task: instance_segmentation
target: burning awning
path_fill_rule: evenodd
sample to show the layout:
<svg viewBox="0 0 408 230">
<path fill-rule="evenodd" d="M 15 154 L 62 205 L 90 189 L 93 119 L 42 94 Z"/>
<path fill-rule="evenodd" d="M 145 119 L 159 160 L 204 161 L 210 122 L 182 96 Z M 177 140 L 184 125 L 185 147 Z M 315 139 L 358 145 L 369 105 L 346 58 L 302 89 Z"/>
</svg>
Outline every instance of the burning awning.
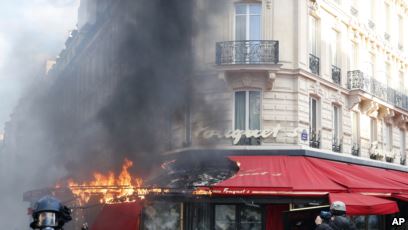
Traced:
<svg viewBox="0 0 408 230">
<path fill-rule="evenodd" d="M 342 201 L 346 204 L 347 214 L 350 215 L 382 215 L 391 214 L 399 212 L 398 206 L 395 201 L 385 199 L 372 196 L 363 195 L 355 193 L 330 193 L 329 198 L 330 202 L 338 201 Z"/>
<path fill-rule="evenodd" d="M 229 158 L 234 161 L 239 165 L 239 171 L 232 177 L 219 183 L 213 185 L 209 188 L 213 194 L 225 195 L 229 194 L 240 195 L 282 195 L 305 196 L 321 196 L 330 193 L 348 192 L 392 194 L 393 193 L 403 193 L 408 191 L 408 185 L 396 177 L 392 177 L 393 173 L 403 178 L 402 174 L 408 177 L 408 173 L 398 172 L 379 173 L 387 170 L 364 166 L 350 164 L 315 158 L 300 156 L 230 156 Z"/>
</svg>

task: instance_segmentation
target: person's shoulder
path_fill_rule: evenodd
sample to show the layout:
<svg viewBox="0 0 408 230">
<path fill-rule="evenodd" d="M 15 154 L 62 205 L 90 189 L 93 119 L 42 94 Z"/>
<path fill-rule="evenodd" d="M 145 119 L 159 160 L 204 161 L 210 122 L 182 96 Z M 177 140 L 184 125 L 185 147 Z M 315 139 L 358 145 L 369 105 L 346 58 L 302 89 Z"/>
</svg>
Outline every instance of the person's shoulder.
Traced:
<svg viewBox="0 0 408 230">
<path fill-rule="evenodd" d="M 319 225 L 316 227 L 316 230 L 333 230 L 333 229 L 330 225 L 326 223 L 323 223 Z"/>
<path fill-rule="evenodd" d="M 352 230 L 356 229 L 352 221 L 348 217 L 344 216 L 336 216 L 333 221 L 333 225 L 331 225 L 333 229 L 348 229 Z"/>
</svg>

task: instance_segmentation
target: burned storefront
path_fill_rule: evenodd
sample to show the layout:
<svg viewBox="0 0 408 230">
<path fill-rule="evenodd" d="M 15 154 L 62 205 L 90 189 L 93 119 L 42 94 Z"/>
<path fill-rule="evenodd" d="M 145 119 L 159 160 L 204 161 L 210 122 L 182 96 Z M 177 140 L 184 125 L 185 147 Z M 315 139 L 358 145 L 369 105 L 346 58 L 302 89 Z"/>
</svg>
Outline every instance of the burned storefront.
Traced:
<svg viewBox="0 0 408 230">
<path fill-rule="evenodd" d="M 408 185 L 406 161 L 406 131 L 408 127 L 408 108 L 391 101 L 391 96 L 402 96 L 389 89 L 381 92 L 394 92 L 388 97 L 375 95 L 359 82 L 370 83 L 360 71 L 341 72 L 339 68 L 321 67 L 316 53 L 307 53 L 306 32 L 321 24 L 310 19 L 333 6 L 321 1 L 297 0 L 249 1 L 215 0 L 177 1 L 127 0 L 109 1 L 83 0 L 84 22 L 72 33 L 49 75 L 51 81 L 41 97 L 32 101 L 41 105 L 36 118 L 45 124 L 44 137 L 27 141 L 15 133 L 16 143 L 30 143 L 26 145 L 15 145 L 16 151 L 37 157 L 39 153 L 46 154 L 44 164 L 60 170 L 54 175 L 48 172 L 51 188 L 26 192 L 23 199 L 31 204 L 45 195 L 55 196 L 72 210 L 73 221 L 65 229 L 80 229 L 87 225 L 92 230 L 132 229 L 155 230 L 269 230 L 315 229 L 315 216 L 322 210 L 328 210 L 331 202 L 340 200 L 347 205 L 347 212 L 359 229 L 388 229 L 393 217 L 407 216 Z M 335 20 L 336 32 L 340 23 L 340 17 Z M 30 127 L 16 122 L 18 127 Z M 312 24 L 293 24 L 302 21 Z M 288 17 L 287 12 L 297 12 Z"/>
<path fill-rule="evenodd" d="M 350 163 L 335 159 L 323 159 L 313 152 L 292 152 L 284 156 L 276 152 L 251 154 L 247 151 L 227 150 L 190 150 L 165 161 L 152 177 L 142 183 L 123 182 L 123 177 L 115 182 L 91 182 L 87 184 L 69 184 L 52 190 L 51 194 L 65 198 L 70 197 L 80 202 L 72 206 L 75 220 L 72 224 L 77 227 L 87 223 L 92 230 L 123 229 L 142 229 L 146 230 L 159 229 L 184 229 L 188 230 L 203 229 L 225 230 L 234 229 L 249 229 L 253 230 L 272 229 L 315 229 L 315 217 L 323 210 L 328 210 L 331 202 L 341 200 L 347 205 L 347 212 L 359 229 L 388 229 L 394 217 L 402 217 L 407 215 L 408 202 L 407 172 L 387 169 L 361 162 Z M 213 158 L 208 160 L 206 153 L 211 152 Z M 63 190 L 71 195 L 60 196 Z"/>
</svg>

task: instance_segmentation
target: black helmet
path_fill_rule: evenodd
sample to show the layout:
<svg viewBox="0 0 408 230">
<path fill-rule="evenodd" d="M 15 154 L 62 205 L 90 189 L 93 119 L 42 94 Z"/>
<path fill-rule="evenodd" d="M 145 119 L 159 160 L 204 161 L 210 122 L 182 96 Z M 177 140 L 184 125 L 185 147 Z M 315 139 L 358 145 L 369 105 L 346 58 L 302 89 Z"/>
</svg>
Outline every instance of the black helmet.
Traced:
<svg viewBox="0 0 408 230">
<path fill-rule="evenodd" d="M 39 200 L 35 203 L 33 212 L 32 217 L 33 217 L 33 221 L 30 225 L 31 228 L 36 229 L 41 229 L 45 230 L 52 229 L 61 229 L 64 224 L 72 219 L 70 215 L 70 211 L 67 207 L 63 206 L 59 200 L 50 196 L 45 196 Z"/>
<path fill-rule="evenodd" d="M 331 212 L 327 211 L 321 211 L 320 214 L 321 219 L 326 220 L 330 220 L 330 219 L 332 216 Z"/>
</svg>

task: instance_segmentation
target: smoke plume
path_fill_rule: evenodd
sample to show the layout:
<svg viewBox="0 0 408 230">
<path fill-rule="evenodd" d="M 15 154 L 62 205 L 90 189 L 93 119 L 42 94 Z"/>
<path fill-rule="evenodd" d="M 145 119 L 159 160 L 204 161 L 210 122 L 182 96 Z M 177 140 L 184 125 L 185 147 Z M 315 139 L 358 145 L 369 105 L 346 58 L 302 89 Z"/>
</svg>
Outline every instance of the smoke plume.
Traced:
<svg viewBox="0 0 408 230">
<path fill-rule="evenodd" d="M 57 180 L 65 178 L 88 179 L 93 171 L 119 170 L 124 158 L 134 161 L 136 173 L 143 175 L 147 174 L 159 160 L 160 153 L 190 144 L 187 138 L 175 144 L 173 135 L 181 130 L 187 130 L 191 112 L 191 103 L 202 109 L 208 106 L 194 92 L 193 72 L 197 65 L 192 47 L 196 34 L 207 30 L 210 26 L 210 17 L 223 8 L 223 1 L 137 0 L 106 1 L 96 1 L 102 5 L 106 4 L 102 11 L 98 13 L 96 23 L 87 29 L 91 31 L 101 31 L 89 46 L 77 50 L 77 58 L 71 62 L 64 72 L 53 71 L 44 81 L 38 82 L 23 96 L 20 103 L 16 108 L 9 127 L 11 131 L 6 137 L 6 154 L 14 155 L 1 178 L 6 194 L 13 194 L 12 199 L 20 209 L 13 209 L 6 215 L 0 215 L 13 220 L 9 225 L 0 218 L 3 227 L 23 229 L 27 224 L 27 218 L 21 208 L 27 204 L 21 204 L 21 194 L 28 190 L 52 186 Z M 209 107 L 206 111 L 208 117 L 215 116 Z M 84 37 L 93 35 L 80 30 L 79 34 Z M 59 1 L 58 5 L 64 5 L 67 1 Z M 196 11 L 198 4 L 201 11 Z M 64 60 L 59 60 L 58 66 Z"/>
</svg>

